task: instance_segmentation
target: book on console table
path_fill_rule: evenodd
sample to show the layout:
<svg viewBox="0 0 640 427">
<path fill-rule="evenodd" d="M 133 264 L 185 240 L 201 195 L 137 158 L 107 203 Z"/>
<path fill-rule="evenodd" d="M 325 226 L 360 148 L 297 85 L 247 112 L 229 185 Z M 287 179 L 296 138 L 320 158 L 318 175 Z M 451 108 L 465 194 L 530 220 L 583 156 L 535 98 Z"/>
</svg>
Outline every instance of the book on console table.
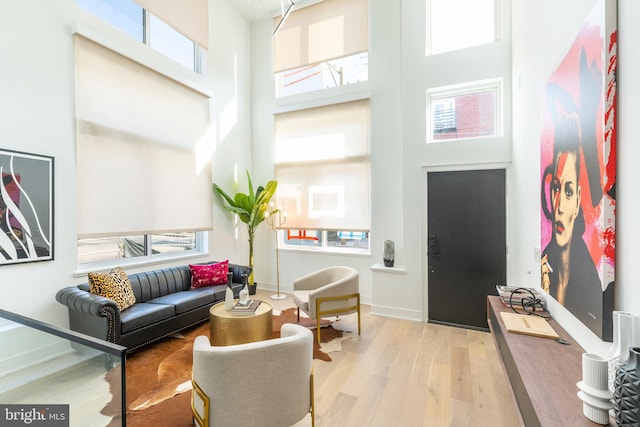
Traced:
<svg viewBox="0 0 640 427">
<path fill-rule="evenodd" d="M 254 314 L 257 309 L 261 303 L 261 300 L 249 300 L 245 305 L 239 301 L 234 305 L 231 311 L 233 314 L 244 315 L 249 315 Z"/>
<path fill-rule="evenodd" d="M 501 317 L 508 332 L 547 338 L 558 339 L 559 336 L 545 318 L 533 315 L 527 315 L 510 312 L 500 312 Z"/>
</svg>

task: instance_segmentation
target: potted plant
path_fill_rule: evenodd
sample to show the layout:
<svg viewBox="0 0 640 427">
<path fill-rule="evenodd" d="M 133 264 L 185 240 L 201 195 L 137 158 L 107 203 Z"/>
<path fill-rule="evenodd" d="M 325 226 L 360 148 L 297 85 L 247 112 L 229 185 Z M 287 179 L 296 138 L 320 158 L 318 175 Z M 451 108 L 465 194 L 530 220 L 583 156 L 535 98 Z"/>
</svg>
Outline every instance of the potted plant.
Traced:
<svg viewBox="0 0 640 427">
<path fill-rule="evenodd" d="M 222 200 L 224 209 L 233 213 L 237 214 L 240 220 L 247 225 L 249 248 L 249 265 L 251 268 L 251 273 L 248 280 L 250 293 L 255 295 L 256 285 L 253 270 L 254 265 L 253 246 L 255 233 L 258 226 L 265 220 L 265 213 L 277 187 L 277 181 L 272 180 L 267 182 L 265 187 L 259 186 L 254 193 L 253 186 L 249 171 L 247 169 L 246 173 L 248 182 L 248 193 L 237 192 L 232 198 L 214 182 L 213 187 L 214 191 L 218 193 Z"/>
</svg>

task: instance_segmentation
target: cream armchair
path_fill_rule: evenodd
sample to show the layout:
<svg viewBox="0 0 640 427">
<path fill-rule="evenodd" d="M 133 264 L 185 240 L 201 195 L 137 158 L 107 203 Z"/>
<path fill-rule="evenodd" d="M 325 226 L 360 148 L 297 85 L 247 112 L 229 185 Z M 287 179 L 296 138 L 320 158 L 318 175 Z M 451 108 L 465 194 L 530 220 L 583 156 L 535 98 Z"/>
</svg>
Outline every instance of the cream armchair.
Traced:
<svg viewBox="0 0 640 427">
<path fill-rule="evenodd" d="M 300 309 L 311 318 L 317 320 L 317 340 L 320 344 L 320 319 L 341 314 L 357 313 L 358 323 L 358 335 L 361 331 L 360 312 L 359 273 L 354 268 L 343 266 L 334 266 L 313 272 L 294 281 L 293 286 L 293 299 L 298 308 L 298 322 L 300 318 Z"/>
<path fill-rule="evenodd" d="M 211 346 L 206 336 L 197 337 L 193 346 L 192 396 L 191 403 L 194 420 L 202 427 L 231 426 L 275 426 L 290 426 L 301 420 L 311 411 L 312 427 L 315 422 L 314 418 L 313 359 L 313 335 L 309 329 L 295 324 L 283 324 L 280 338 L 229 346 Z"/>
</svg>

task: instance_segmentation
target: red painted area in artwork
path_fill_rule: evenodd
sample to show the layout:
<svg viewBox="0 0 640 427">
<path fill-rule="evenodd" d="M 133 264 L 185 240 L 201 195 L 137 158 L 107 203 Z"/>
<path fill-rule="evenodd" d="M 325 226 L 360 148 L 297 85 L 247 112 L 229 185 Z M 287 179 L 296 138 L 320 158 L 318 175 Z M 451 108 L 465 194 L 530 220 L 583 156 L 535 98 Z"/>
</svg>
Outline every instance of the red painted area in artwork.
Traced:
<svg viewBox="0 0 640 427">
<path fill-rule="evenodd" d="M 595 134 L 595 149 L 589 152 L 585 147 L 584 138 L 580 158 L 581 209 L 584 215 L 585 229 L 582 237 L 596 266 L 601 274 L 606 265 L 611 272 L 615 261 L 615 219 L 616 203 L 615 199 L 617 142 L 616 121 L 617 90 L 616 85 L 617 55 L 617 31 L 605 35 L 604 22 L 604 9 L 601 16 L 590 17 L 580 29 L 569 48 L 548 80 L 545 90 L 551 85 L 561 89 L 563 97 L 554 98 L 548 91 L 543 93 L 540 178 L 543 209 L 541 213 L 541 247 L 545 248 L 553 237 L 553 225 L 548 213 L 555 207 L 549 190 L 550 180 L 544 170 L 554 163 L 554 115 L 576 112 L 582 116 L 586 110 L 595 120 L 589 124 L 588 130 Z M 585 105 L 585 81 L 598 82 L 600 95 L 597 105 Z M 599 174 L 599 178 L 589 177 L 588 169 Z"/>
</svg>

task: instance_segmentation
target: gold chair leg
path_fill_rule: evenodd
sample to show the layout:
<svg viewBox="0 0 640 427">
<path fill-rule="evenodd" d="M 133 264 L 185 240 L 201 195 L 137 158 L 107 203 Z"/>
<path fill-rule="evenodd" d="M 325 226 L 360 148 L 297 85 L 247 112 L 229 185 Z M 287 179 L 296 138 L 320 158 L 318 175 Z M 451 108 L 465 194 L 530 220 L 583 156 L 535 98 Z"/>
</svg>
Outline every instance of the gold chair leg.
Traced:
<svg viewBox="0 0 640 427">
<path fill-rule="evenodd" d="M 317 341 L 320 346 L 321 343 L 321 319 L 320 317 L 316 315 L 317 319 Z"/>
<path fill-rule="evenodd" d="M 360 314 L 361 310 L 360 303 L 360 298 L 358 293 L 357 302 L 357 307 L 358 325 L 358 335 L 361 335 L 361 321 Z"/>
</svg>

